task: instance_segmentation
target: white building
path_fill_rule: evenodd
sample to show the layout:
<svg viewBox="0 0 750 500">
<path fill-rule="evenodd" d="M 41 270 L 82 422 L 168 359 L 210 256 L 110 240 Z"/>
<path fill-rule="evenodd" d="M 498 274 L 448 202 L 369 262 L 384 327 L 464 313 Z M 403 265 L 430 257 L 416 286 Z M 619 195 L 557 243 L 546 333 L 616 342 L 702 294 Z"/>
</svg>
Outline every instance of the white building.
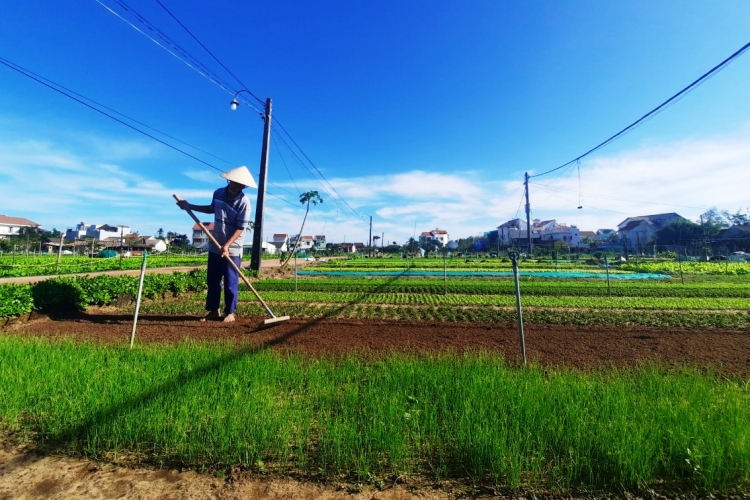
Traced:
<svg viewBox="0 0 750 500">
<path fill-rule="evenodd" d="M 317 251 L 325 251 L 326 249 L 326 239 L 325 235 L 318 235 L 314 236 L 314 249 Z"/>
<path fill-rule="evenodd" d="M 107 224 L 99 225 L 94 224 L 87 227 L 83 221 L 82 223 L 77 224 L 74 229 L 67 229 L 65 236 L 66 239 L 76 239 L 86 237 L 93 238 L 102 241 L 112 237 L 126 236 L 132 234 L 131 228 L 128 226 L 112 226 Z"/>
<path fill-rule="evenodd" d="M 561 242 L 570 247 L 580 247 L 580 232 L 577 226 L 557 223 L 556 220 L 541 221 L 536 218 L 533 222 L 533 227 L 538 233 L 542 242 Z"/>
<path fill-rule="evenodd" d="M 513 219 L 504 223 L 497 227 L 500 244 L 503 246 L 511 246 L 520 240 L 528 241 L 527 225 L 525 220 L 519 219 Z M 532 240 L 539 236 L 538 231 L 533 226 L 531 230 Z"/>
<path fill-rule="evenodd" d="M 40 225 L 28 219 L 17 217 L 13 217 L 2 215 L 0 215 L 0 238 L 3 238 L 19 234 L 20 229 L 25 227 L 34 228 L 40 228 Z"/>
<path fill-rule="evenodd" d="M 208 249 L 210 245 L 210 241 L 208 237 L 205 232 L 201 229 L 200 225 L 196 223 L 192 228 L 192 242 L 193 240 L 192 246 L 195 248 L 201 248 Z M 209 231 L 213 230 L 214 226 L 213 222 L 209 223 L 202 223 Z"/>
<path fill-rule="evenodd" d="M 278 233 L 273 235 L 273 239 L 270 243 L 275 247 L 276 251 L 275 253 L 287 252 L 289 249 L 289 235 L 285 234 Z"/>
<path fill-rule="evenodd" d="M 443 246 L 447 245 L 447 244 L 450 239 L 447 231 L 439 229 L 435 229 L 431 231 L 422 232 L 419 237 L 419 244 L 420 246 L 424 245 L 427 241 L 432 241 L 439 242 Z"/>
<path fill-rule="evenodd" d="M 305 251 L 309 250 L 313 248 L 315 244 L 315 239 L 311 236 L 302 236 L 298 238 L 300 239 L 297 249 L 298 252 Z M 289 250 L 293 249 L 297 243 L 298 235 L 296 235 L 289 238 Z"/>
</svg>

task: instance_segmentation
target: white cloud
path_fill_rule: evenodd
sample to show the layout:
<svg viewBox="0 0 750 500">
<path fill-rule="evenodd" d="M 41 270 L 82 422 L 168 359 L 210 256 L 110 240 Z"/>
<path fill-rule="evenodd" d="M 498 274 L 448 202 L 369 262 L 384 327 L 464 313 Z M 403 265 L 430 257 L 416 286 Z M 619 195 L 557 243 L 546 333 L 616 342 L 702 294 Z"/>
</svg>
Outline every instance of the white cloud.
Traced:
<svg viewBox="0 0 750 500">
<path fill-rule="evenodd" d="M 712 206 L 733 211 L 750 206 L 750 140 L 750 131 L 731 137 L 684 141 L 608 155 L 601 155 L 582 162 L 580 188 L 576 170 L 565 172 L 560 176 L 533 178 L 530 186 L 532 217 L 576 225 L 585 230 L 612 228 L 628 216 L 667 212 L 676 212 L 692 220 Z M 268 190 L 287 201 L 268 195 L 263 233 L 267 239 L 274 233 L 296 234 L 304 214 L 304 206 L 284 189 L 318 190 L 326 202 L 311 208 L 304 234 L 325 234 L 329 241 L 368 241 L 370 214 L 373 218 L 373 235 L 384 235 L 386 241 L 404 242 L 423 231 L 438 228 L 447 230 L 453 239 L 481 234 L 516 216 L 523 217 L 522 178 L 498 177 L 496 173 L 464 172 L 457 166 L 455 173 L 414 170 L 388 175 L 368 175 L 328 179 L 342 201 L 327 187 L 299 181 L 297 187 L 275 184 Z M 205 183 L 207 187 L 175 187 L 150 172 L 133 171 L 124 164 L 90 154 L 80 155 L 51 143 L 37 141 L 0 143 L 0 213 L 31 218 L 48 229 L 72 227 L 76 222 L 126 224 L 144 233 L 155 233 L 158 228 L 188 233 L 193 221 L 174 206 L 173 192 L 197 204 L 208 204 L 213 189 L 223 184 L 217 173 L 207 170 L 188 170 L 182 173 L 189 179 Z M 247 190 L 254 208 L 256 190 Z M 203 221 L 211 215 L 201 215 Z"/>
</svg>

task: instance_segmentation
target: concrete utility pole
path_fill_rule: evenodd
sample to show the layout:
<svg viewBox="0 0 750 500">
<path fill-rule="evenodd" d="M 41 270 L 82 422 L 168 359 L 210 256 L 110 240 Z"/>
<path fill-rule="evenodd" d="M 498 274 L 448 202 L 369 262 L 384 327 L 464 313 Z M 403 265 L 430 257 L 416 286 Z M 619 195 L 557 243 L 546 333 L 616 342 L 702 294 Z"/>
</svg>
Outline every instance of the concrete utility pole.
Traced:
<svg viewBox="0 0 750 500">
<path fill-rule="evenodd" d="M 370 216 L 369 233 L 369 244 L 368 242 L 369 250 L 369 256 L 372 257 L 372 216 Z"/>
<path fill-rule="evenodd" d="M 272 100 L 267 98 L 265 107 L 264 122 L 264 131 L 260 163 L 260 168 L 254 227 L 253 232 L 253 242 L 250 268 L 260 274 L 262 254 L 262 231 L 264 211 L 264 204 L 267 176 L 267 169 L 270 147 L 270 139 L 272 108 Z"/>
<path fill-rule="evenodd" d="M 525 179 L 524 183 L 525 189 L 525 200 L 526 198 L 525 210 L 527 221 L 527 228 L 528 250 L 528 256 L 530 259 L 532 252 L 532 238 L 531 233 L 530 214 L 529 191 L 528 182 L 529 184 L 529 176 L 527 172 L 525 172 Z"/>
</svg>

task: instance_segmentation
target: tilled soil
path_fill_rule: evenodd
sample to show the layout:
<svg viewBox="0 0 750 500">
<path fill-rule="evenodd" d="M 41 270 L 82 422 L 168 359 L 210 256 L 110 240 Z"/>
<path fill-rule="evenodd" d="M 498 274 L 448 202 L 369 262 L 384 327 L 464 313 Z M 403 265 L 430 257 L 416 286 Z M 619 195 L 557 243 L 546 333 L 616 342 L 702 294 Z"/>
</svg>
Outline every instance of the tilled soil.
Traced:
<svg viewBox="0 0 750 500">
<path fill-rule="evenodd" d="M 378 356 L 394 352 L 421 354 L 449 351 L 490 351 L 502 353 L 510 365 L 520 363 L 520 346 L 517 324 L 415 322 L 380 320 L 294 319 L 263 328 L 263 317 L 239 317 L 235 323 L 201 322 L 194 316 L 146 316 L 138 317 L 136 343 L 176 343 L 188 340 L 234 342 L 259 348 L 317 356 L 335 356 L 347 354 Z M 604 366 L 630 367 L 645 362 L 653 362 L 666 366 L 688 365 L 713 370 L 726 376 L 745 378 L 750 377 L 750 330 L 634 327 L 609 327 L 527 324 L 524 329 L 527 359 L 544 367 L 567 367 L 581 369 L 593 369 Z M 77 340 L 129 344 L 133 318 L 116 310 L 93 310 L 73 318 L 62 319 L 42 318 L 7 326 L 2 330 L 7 334 L 72 338 Z"/>
<path fill-rule="evenodd" d="M 455 489 L 441 485 L 393 485 L 381 492 L 370 487 L 360 491 L 355 485 L 320 485 L 286 479 L 260 479 L 246 475 L 220 477 L 215 474 L 122 467 L 117 465 L 92 462 L 81 458 L 45 456 L 30 448 L 7 444 L 0 446 L 0 498 L 52 498 L 57 499 L 110 498 L 237 499 L 243 498 L 276 499 L 441 499 L 495 496 L 496 492 Z M 382 320 L 295 319 L 263 328 L 263 317 L 240 317 L 235 323 L 199 322 L 197 316 L 140 316 L 137 324 L 136 343 L 172 344 L 187 341 L 231 342 L 241 345 L 309 356 L 337 356 L 351 354 L 375 357 L 397 352 L 420 355 L 439 352 L 490 351 L 502 353 L 510 364 L 520 364 L 519 336 L 516 324 L 496 324 L 417 322 Z M 653 362 L 666 367 L 685 365 L 712 370 L 724 376 L 743 379 L 750 377 L 750 330 L 631 327 L 590 327 L 528 324 L 524 326 L 527 359 L 544 367 L 565 367 L 588 370 L 609 366 L 628 367 L 644 362 Z M 40 317 L 7 325 L 0 330 L 0 335 L 40 336 L 129 345 L 133 317 L 115 309 L 91 310 L 71 319 Z M 614 498 L 621 495 L 529 494 L 515 493 L 501 498 L 589 499 Z M 645 491 L 627 498 L 696 498 L 700 496 Z M 723 498 L 748 498 L 744 493 Z"/>
</svg>

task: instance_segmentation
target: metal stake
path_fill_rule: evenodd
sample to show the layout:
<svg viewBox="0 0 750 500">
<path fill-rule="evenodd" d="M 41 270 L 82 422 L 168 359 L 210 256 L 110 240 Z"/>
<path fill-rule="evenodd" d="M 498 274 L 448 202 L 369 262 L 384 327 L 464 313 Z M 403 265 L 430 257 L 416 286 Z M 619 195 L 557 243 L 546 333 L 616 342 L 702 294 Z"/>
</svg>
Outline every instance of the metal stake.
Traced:
<svg viewBox="0 0 750 500">
<path fill-rule="evenodd" d="M 517 259 L 518 256 L 516 252 L 509 252 L 509 256 L 511 259 L 513 267 L 514 279 L 515 283 L 516 301 L 518 320 L 519 336 L 521 352 L 524 366 L 527 364 L 525 349 L 525 341 L 523 327 L 522 308 L 520 290 L 519 277 Z"/>
<path fill-rule="evenodd" d="M 145 273 L 147 264 L 147 252 L 144 251 L 142 264 L 140 276 L 135 310 L 132 330 L 131 335 L 130 347 L 132 350 L 134 343 L 137 322 L 141 300 L 143 286 Z"/>
<path fill-rule="evenodd" d="M 608 295 L 610 297 L 611 297 L 610 278 L 608 260 L 607 256 L 605 254 L 605 265 L 607 281 Z"/>
</svg>

